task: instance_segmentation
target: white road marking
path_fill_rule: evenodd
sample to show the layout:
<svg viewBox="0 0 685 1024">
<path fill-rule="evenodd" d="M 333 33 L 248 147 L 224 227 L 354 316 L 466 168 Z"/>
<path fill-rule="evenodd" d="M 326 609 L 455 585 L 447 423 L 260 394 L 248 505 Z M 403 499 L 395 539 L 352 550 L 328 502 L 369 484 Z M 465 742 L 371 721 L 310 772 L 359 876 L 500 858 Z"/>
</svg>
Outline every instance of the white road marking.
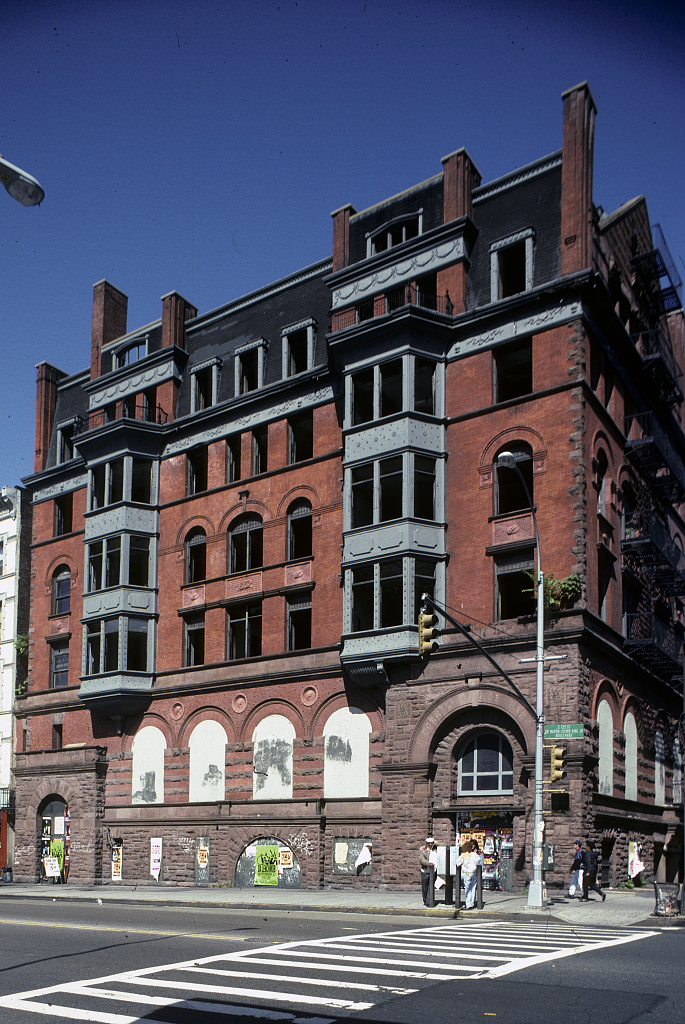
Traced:
<svg viewBox="0 0 685 1024">
<path fill-rule="evenodd" d="M 51 1002 L 50 997 L 74 997 L 128 1004 L 165 1009 L 211 1012 L 299 1024 L 334 1024 L 333 1017 L 301 1018 L 287 1008 L 267 1008 L 264 1003 L 298 1004 L 302 1011 L 313 1005 L 331 1011 L 359 1012 L 374 1007 L 374 1002 L 269 989 L 268 984 L 285 983 L 294 990 L 300 985 L 404 996 L 420 989 L 370 982 L 369 976 L 429 982 L 499 978 L 534 965 L 652 937 L 658 932 L 532 924 L 528 927 L 495 921 L 470 924 L 453 924 L 376 933 L 287 942 L 140 969 L 0 997 L 0 1008 L 97 1024 L 139 1024 L 141 1018 Z M 268 983 L 263 988 L 189 981 L 189 975 L 211 975 L 217 983 L 227 978 Z M 204 993 L 211 997 L 246 1000 L 259 1004 L 253 1007 L 227 1002 L 186 998 L 188 993 Z M 297 969 L 297 976 L 251 970 L 258 965 Z M 154 994 L 165 989 L 170 995 Z"/>
</svg>

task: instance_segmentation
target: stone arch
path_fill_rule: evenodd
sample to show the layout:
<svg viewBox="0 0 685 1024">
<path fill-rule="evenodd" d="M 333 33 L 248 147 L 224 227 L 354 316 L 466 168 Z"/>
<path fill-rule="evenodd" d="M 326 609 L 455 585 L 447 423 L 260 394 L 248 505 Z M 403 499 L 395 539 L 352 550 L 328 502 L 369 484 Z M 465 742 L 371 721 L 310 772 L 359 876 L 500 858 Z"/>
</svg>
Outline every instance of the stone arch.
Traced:
<svg viewBox="0 0 685 1024">
<path fill-rule="evenodd" d="M 336 711 L 350 704 L 346 692 L 339 692 L 322 701 L 314 714 L 311 725 L 311 737 L 322 737 L 326 721 Z M 354 698 L 354 705 L 366 714 L 372 726 L 372 733 L 383 731 L 384 726 L 384 714 L 375 701 L 368 695 L 358 691 Z"/>
<path fill-rule="evenodd" d="M 607 679 L 602 679 L 596 689 L 591 704 L 591 712 L 592 716 L 596 721 L 598 707 L 603 698 L 608 699 L 611 703 L 613 712 L 615 713 L 619 705 L 619 697 L 614 683 Z M 616 721 L 616 715 L 614 714 L 614 721 Z"/>
<path fill-rule="evenodd" d="M 233 520 L 242 515 L 251 513 L 257 515 L 262 519 L 263 523 L 270 522 L 273 518 L 268 507 L 264 502 L 254 499 L 248 499 L 244 502 L 236 502 L 225 512 L 220 521 L 218 532 L 219 534 L 224 533 L 229 529 Z"/>
<path fill-rule="evenodd" d="M 282 497 L 278 505 L 276 516 L 279 518 L 284 518 L 291 503 L 299 498 L 305 499 L 309 501 L 313 510 L 320 506 L 320 498 L 315 488 L 304 484 L 300 484 L 289 489 Z"/>
<path fill-rule="evenodd" d="M 481 487 L 491 486 L 493 482 L 493 461 L 497 452 L 508 444 L 523 443 L 528 444 L 532 452 L 533 470 L 534 476 L 545 471 L 547 451 L 542 435 L 536 430 L 526 425 L 516 425 L 501 431 L 490 439 L 481 453 L 478 469 Z"/>
<path fill-rule="evenodd" d="M 294 738 L 303 738 L 306 733 L 304 718 L 298 709 L 291 703 L 282 699 L 266 699 L 255 706 L 248 714 L 242 724 L 239 741 L 247 744 L 251 743 L 254 732 L 260 721 L 268 716 L 279 715 L 286 718 L 294 728 Z"/>
<path fill-rule="evenodd" d="M 196 514 L 186 519 L 179 527 L 176 537 L 176 545 L 184 545 L 186 535 L 193 529 L 198 527 L 203 529 L 208 538 L 215 535 L 214 527 L 211 521 L 207 516 L 200 514 Z"/>
<path fill-rule="evenodd" d="M 228 743 L 237 742 L 236 732 L 234 724 L 228 715 L 222 708 L 212 705 L 204 705 L 203 707 L 192 712 L 184 719 L 178 730 L 177 742 L 172 745 L 189 746 L 189 738 L 194 729 L 202 722 L 209 720 L 219 722 L 226 734 Z"/>
<path fill-rule="evenodd" d="M 427 763 L 433 760 L 436 748 L 453 721 L 466 712 L 474 713 L 481 725 L 489 723 L 495 724 L 497 720 L 507 723 L 506 730 L 515 738 L 524 754 L 535 749 L 535 717 L 515 695 L 503 691 L 496 687 L 485 685 L 473 690 L 466 688 L 451 692 L 432 704 L 422 717 L 415 730 L 410 744 L 410 760 L 415 763 Z M 485 703 L 483 697 L 484 690 L 491 696 L 492 704 Z"/>
</svg>

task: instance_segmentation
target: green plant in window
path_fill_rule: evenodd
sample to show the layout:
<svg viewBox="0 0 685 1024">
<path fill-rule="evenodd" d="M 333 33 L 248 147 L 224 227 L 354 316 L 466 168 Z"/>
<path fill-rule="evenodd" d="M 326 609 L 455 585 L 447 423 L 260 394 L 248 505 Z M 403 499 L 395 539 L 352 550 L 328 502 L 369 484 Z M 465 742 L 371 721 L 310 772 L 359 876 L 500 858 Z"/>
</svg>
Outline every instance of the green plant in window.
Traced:
<svg viewBox="0 0 685 1024">
<path fill-rule="evenodd" d="M 565 609 L 572 608 L 580 598 L 582 593 L 582 578 L 577 574 L 573 574 L 558 580 L 553 574 L 549 573 L 544 575 L 544 597 L 546 610 L 552 613 Z M 536 593 L 537 577 L 534 571 L 527 570 L 526 574 L 534 585 L 526 593 Z"/>
</svg>

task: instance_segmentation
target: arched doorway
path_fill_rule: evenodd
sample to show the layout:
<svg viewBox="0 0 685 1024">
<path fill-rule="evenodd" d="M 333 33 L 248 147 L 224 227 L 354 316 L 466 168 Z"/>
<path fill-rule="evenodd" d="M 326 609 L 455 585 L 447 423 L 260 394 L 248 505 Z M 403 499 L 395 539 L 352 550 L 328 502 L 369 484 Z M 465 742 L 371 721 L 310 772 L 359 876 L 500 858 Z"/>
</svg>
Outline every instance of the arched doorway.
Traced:
<svg viewBox="0 0 685 1024">
<path fill-rule="evenodd" d="M 66 883 L 69 875 L 70 851 L 70 817 L 67 803 L 60 797 L 54 795 L 47 798 L 38 812 L 38 825 L 40 829 L 40 854 L 39 877 L 40 881 L 47 880 Z M 55 860 L 59 874 L 55 874 Z"/>
<path fill-rule="evenodd" d="M 235 886 L 241 888 L 264 885 L 286 888 L 300 888 L 300 866 L 297 858 L 290 846 L 274 836 L 267 836 L 254 839 L 244 848 L 238 860 L 235 875 Z"/>
</svg>

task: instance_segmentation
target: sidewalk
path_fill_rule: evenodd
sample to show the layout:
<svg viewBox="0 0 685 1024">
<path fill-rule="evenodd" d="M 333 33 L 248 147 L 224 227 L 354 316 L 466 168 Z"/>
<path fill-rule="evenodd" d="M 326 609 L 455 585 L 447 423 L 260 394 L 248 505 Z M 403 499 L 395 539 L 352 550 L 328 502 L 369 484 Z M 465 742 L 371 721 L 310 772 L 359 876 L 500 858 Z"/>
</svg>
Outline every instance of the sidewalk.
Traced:
<svg viewBox="0 0 685 1024">
<path fill-rule="evenodd" d="M 257 887 L 252 889 L 177 887 L 117 884 L 97 886 L 10 883 L 0 885 L 0 901 L 7 898 L 135 903 L 141 902 L 217 908 L 367 913 L 412 916 L 428 916 L 435 920 L 454 920 L 455 908 L 439 901 L 433 909 L 422 906 L 419 884 L 415 893 L 364 889 L 322 890 L 286 889 Z M 547 920 L 576 925 L 627 927 L 639 924 L 648 927 L 685 925 L 685 917 L 654 917 L 655 900 L 652 886 L 633 890 L 606 890 L 606 902 L 593 895 L 588 903 L 569 898 L 561 891 L 548 889 L 548 907 L 541 909 L 528 909 L 526 891 L 513 892 L 483 891 L 483 910 L 461 911 L 460 920 L 505 919 L 511 917 L 529 921 Z"/>
</svg>

